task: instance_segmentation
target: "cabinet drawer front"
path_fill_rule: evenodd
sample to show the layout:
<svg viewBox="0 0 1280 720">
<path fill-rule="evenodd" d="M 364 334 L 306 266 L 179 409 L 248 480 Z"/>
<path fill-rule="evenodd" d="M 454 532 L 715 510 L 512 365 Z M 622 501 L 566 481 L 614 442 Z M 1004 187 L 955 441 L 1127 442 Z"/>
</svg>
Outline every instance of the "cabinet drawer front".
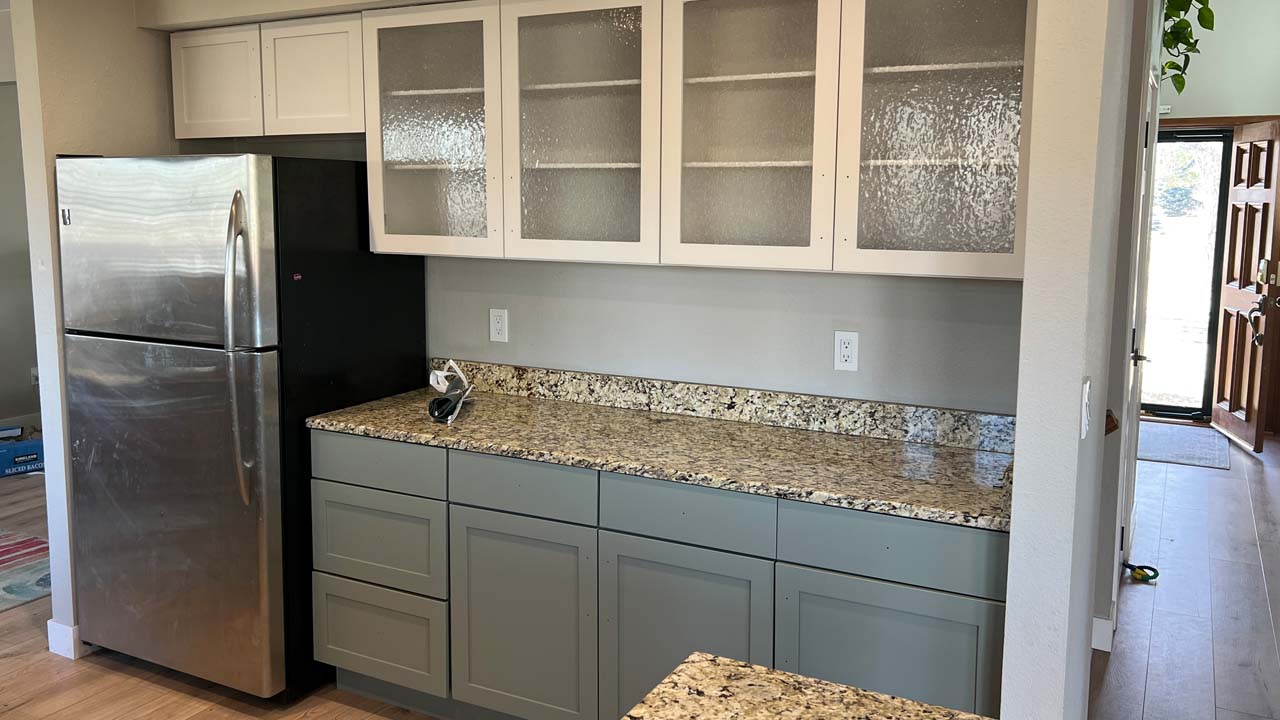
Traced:
<svg viewBox="0 0 1280 720">
<path fill-rule="evenodd" d="M 773 617 L 774 565 L 772 561 L 604 531 L 600 533 L 600 717 L 620 718 L 693 651 L 702 651 L 766 666 L 773 665 Z"/>
<path fill-rule="evenodd" d="M 610 473 L 601 473 L 601 527 L 768 558 L 776 557 L 777 499 L 767 497 Z"/>
<path fill-rule="evenodd" d="M 778 563 L 776 570 L 776 665 L 778 669 L 992 717 L 998 712 L 1004 606 L 996 602 Z"/>
<path fill-rule="evenodd" d="M 530 720 L 594 720 L 598 714 L 597 531 L 593 528 L 459 506 L 450 507 L 452 597 L 451 608 L 453 695 L 458 700 Z"/>
<path fill-rule="evenodd" d="M 448 694 L 448 607 L 446 603 L 316 572 L 313 573 L 314 655 L 316 660 L 405 687 L 443 697 Z"/>
<path fill-rule="evenodd" d="M 446 499 L 447 451 L 439 448 L 324 431 L 312 430 L 311 438 L 312 475 L 320 478 L 407 494 L 439 499 Z"/>
<path fill-rule="evenodd" d="M 312 480 L 312 508 L 313 562 L 315 569 L 443 599 L 447 598 L 447 504 L 442 502 L 320 480 Z"/>
<path fill-rule="evenodd" d="M 546 463 L 460 451 L 449 451 L 450 484 L 453 489 L 450 499 L 454 502 L 588 525 L 597 524 L 598 476 L 597 471 Z"/>
<path fill-rule="evenodd" d="M 1008 534 L 998 532 L 785 500 L 780 502 L 778 524 L 778 559 L 790 562 L 998 600 L 1004 600 L 1007 580 Z"/>
</svg>

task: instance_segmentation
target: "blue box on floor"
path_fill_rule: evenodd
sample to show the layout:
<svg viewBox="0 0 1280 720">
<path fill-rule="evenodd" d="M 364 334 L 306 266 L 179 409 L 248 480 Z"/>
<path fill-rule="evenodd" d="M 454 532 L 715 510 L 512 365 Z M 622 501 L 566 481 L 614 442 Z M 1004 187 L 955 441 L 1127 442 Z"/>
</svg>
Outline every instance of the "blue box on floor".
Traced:
<svg viewBox="0 0 1280 720">
<path fill-rule="evenodd" d="M 44 470 L 44 457 L 41 433 L 38 428 L 16 426 L 18 427 L 0 427 L 0 477 L 4 477 Z"/>
</svg>

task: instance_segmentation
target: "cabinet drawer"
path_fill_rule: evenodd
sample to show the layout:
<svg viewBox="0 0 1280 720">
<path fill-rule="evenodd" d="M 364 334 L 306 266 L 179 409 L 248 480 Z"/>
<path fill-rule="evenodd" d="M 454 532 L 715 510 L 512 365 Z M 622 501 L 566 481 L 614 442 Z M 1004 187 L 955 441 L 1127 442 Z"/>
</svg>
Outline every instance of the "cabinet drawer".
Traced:
<svg viewBox="0 0 1280 720">
<path fill-rule="evenodd" d="M 601 527 L 769 558 L 776 557 L 777 500 L 773 498 L 612 473 L 601 473 Z"/>
<path fill-rule="evenodd" d="M 1004 600 L 1007 580 L 1008 534 L 998 532 L 784 500 L 780 502 L 778 524 L 778 558 L 789 562 L 998 600 Z"/>
<path fill-rule="evenodd" d="M 453 502 L 588 525 L 597 524 L 598 476 L 597 471 L 546 463 L 460 451 L 449 451 L 449 473 L 452 490 L 450 498 Z"/>
<path fill-rule="evenodd" d="M 312 506 L 313 562 L 315 569 L 434 597 L 447 598 L 447 505 L 443 502 L 319 480 L 312 480 Z"/>
<path fill-rule="evenodd" d="M 313 573 L 314 655 L 316 660 L 405 687 L 443 697 L 448 694 L 448 607 L 446 603 L 317 572 Z"/>
<path fill-rule="evenodd" d="M 439 448 L 324 431 L 312 430 L 311 438 L 312 475 L 320 478 L 396 492 L 439 499 L 446 499 L 447 451 Z"/>
</svg>

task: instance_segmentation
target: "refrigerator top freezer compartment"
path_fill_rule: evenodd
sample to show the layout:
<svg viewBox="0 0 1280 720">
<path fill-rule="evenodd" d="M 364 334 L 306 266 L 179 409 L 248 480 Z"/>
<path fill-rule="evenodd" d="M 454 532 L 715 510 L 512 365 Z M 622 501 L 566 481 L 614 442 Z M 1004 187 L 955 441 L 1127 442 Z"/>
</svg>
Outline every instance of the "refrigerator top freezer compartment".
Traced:
<svg viewBox="0 0 1280 720">
<path fill-rule="evenodd" d="M 234 348 L 267 348 L 277 346 L 275 230 L 272 157 L 252 155 L 148 157 L 144 158 L 61 158 L 56 164 L 65 327 L 70 331 Z"/>
</svg>

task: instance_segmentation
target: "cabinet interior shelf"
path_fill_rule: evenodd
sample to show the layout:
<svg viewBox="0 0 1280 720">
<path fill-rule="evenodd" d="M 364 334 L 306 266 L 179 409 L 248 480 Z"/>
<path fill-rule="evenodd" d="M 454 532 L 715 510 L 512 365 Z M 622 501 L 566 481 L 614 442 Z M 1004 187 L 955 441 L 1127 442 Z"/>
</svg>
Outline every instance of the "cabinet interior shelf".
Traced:
<svg viewBox="0 0 1280 720">
<path fill-rule="evenodd" d="M 1020 68 L 1025 64 L 1020 60 L 1012 60 L 1010 61 L 994 61 L 932 64 L 877 66 L 865 67 L 864 74 L 881 74 L 975 70 Z"/>
<path fill-rule="evenodd" d="M 387 163 L 384 168 L 394 171 L 455 171 L 459 172 L 484 171 L 486 167 L 473 165 L 457 164 L 410 163 L 409 163 Z"/>
<path fill-rule="evenodd" d="M 630 79 L 608 80 L 560 83 L 545 83 L 525 85 L 521 88 L 525 91 L 543 91 L 566 90 L 601 88 L 610 88 L 639 86 L 641 82 L 640 78 Z"/>
<path fill-rule="evenodd" d="M 816 78 L 816 71 L 790 71 L 788 72 L 780 72 L 713 76 L 691 77 L 685 79 L 686 84 L 730 83 L 764 81 L 770 80 Z"/>
<path fill-rule="evenodd" d="M 453 95 L 482 94 L 486 90 L 482 87 L 458 87 L 456 88 L 422 89 L 402 90 L 395 90 L 387 91 L 383 94 L 388 97 L 412 97 Z"/>
<path fill-rule="evenodd" d="M 589 162 L 585 163 L 542 163 L 534 165 L 523 166 L 525 170 L 560 170 L 583 169 L 639 169 L 642 165 L 638 162 Z"/>
<path fill-rule="evenodd" d="M 862 161 L 861 165 L 865 167 L 899 167 L 922 166 L 978 166 L 1001 165 L 1014 165 L 1018 162 L 1014 160 L 959 159 L 872 159 Z"/>
<path fill-rule="evenodd" d="M 682 167 L 689 168 L 795 168 L 812 167 L 813 161 L 801 160 L 793 161 L 721 161 L 699 162 L 684 162 Z"/>
</svg>

